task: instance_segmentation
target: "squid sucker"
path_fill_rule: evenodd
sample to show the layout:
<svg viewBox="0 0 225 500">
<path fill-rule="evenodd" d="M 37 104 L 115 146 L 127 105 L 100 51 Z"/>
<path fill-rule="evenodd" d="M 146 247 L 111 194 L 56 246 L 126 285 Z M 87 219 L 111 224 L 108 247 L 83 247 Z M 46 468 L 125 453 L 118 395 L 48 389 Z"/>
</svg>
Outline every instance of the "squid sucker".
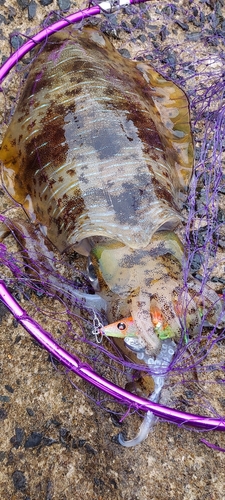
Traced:
<svg viewBox="0 0 225 500">
<path fill-rule="evenodd" d="M 108 38 L 94 28 L 84 27 L 81 32 L 73 27 L 51 36 L 41 51 L 37 52 L 13 117 L 3 140 L 0 155 L 2 170 L 2 182 L 10 196 L 21 205 L 36 229 L 62 253 L 75 250 L 89 259 L 89 265 L 94 271 L 97 294 L 106 299 L 108 320 L 112 323 L 125 317 L 132 317 L 141 339 L 151 354 L 158 354 L 163 338 L 178 337 L 184 327 L 196 333 L 203 313 L 211 324 L 215 324 L 222 310 L 222 303 L 211 289 L 202 296 L 199 283 L 190 277 L 188 290 L 183 290 L 182 269 L 184 258 L 183 245 L 174 231 L 181 221 L 181 205 L 186 196 L 193 169 L 193 145 L 187 96 L 179 87 L 162 76 L 146 62 L 134 61 L 123 58 L 114 48 Z"/>
</svg>

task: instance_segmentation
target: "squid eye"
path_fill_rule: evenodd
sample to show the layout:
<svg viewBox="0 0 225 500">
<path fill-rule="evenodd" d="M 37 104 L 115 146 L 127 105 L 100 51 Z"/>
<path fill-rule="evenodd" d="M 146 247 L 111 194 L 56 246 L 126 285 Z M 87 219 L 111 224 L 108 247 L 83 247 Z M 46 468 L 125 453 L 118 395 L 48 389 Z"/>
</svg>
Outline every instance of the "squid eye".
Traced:
<svg viewBox="0 0 225 500">
<path fill-rule="evenodd" d="M 120 330 L 125 330 L 126 328 L 126 324 L 122 322 L 121 322 L 117 324 L 117 328 Z"/>
</svg>

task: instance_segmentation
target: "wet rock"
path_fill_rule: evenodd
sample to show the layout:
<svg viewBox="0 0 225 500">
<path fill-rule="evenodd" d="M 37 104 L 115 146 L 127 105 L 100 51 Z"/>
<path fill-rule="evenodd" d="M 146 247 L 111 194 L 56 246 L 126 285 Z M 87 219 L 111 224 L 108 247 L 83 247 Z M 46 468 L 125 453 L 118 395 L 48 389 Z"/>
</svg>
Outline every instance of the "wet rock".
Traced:
<svg viewBox="0 0 225 500">
<path fill-rule="evenodd" d="M 18 490 L 25 490 L 26 488 L 26 479 L 23 472 L 17 470 L 13 472 L 12 477 L 15 489 Z"/>
<path fill-rule="evenodd" d="M 42 438 L 42 433 L 34 432 L 32 432 L 25 442 L 25 445 L 24 445 L 26 449 L 29 448 L 37 447 L 41 442 Z"/>
</svg>

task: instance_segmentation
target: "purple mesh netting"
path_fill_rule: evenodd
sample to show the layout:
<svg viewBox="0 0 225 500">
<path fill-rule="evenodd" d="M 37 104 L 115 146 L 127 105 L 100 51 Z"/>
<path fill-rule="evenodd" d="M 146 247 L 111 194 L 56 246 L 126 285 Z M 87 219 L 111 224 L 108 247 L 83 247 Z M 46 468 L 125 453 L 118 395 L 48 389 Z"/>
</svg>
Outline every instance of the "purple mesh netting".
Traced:
<svg viewBox="0 0 225 500">
<path fill-rule="evenodd" d="M 186 239 L 187 255 L 187 263 L 184 270 L 184 286 L 187 286 L 187 278 L 190 270 L 199 281 L 203 292 L 205 283 L 209 282 L 220 294 L 224 295 L 223 264 L 224 233 L 223 235 L 224 209 L 222 197 L 224 193 L 224 176 L 222 168 L 224 144 L 224 54 L 219 51 L 215 54 L 208 55 L 206 49 L 204 57 L 189 52 L 188 48 L 178 42 L 172 46 L 163 44 L 162 49 L 152 37 L 151 53 L 146 48 L 136 56 L 141 59 L 146 58 L 153 62 L 156 68 L 182 86 L 189 96 L 191 109 L 193 130 L 196 147 L 196 166 L 188 200 L 184 208 L 184 214 L 187 220 L 186 227 L 181 228 L 181 235 Z M 118 385 L 124 385 L 130 376 L 130 369 L 141 367 L 125 361 L 109 339 L 105 345 L 97 345 L 91 333 L 93 317 L 92 309 L 87 310 L 80 302 L 74 307 L 74 298 L 68 299 L 72 285 L 87 294 L 90 290 L 82 270 L 78 269 L 74 277 L 74 260 L 72 265 L 63 258 L 54 256 L 54 262 L 65 285 L 65 290 L 58 297 L 58 291 L 55 287 L 55 271 L 51 271 L 51 263 L 48 264 L 48 274 L 52 276 L 52 280 L 46 279 L 46 268 L 38 268 L 39 281 L 36 272 L 36 255 L 32 266 L 33 280 L 24 267 L 20 252 L 16 248 L 9 252 L 4 241 L 0 248 L 4 280 L 13 291 L 14 296 L 19 300 L 29 300 L 30 316 L 34 317 L 39 314 L 38 321 L 42 318 L 43 324 L 50 318 L 55 317 L 54 305 L 56 296 L 60 304 L 57 316 L 54 337 L 63 349 L 82 359 L 77 364 L 78 372 L 87 379 L 91 380 L 92 373 L 85 372 L 87 361 L 98 374 L 92 378 L 100 388 L 102 375 Z M 224 345 L 224 330 L 204 327 L 204 317 L 199 334 L 189 342 L 188 347 L 181 342 L 169 369 L 168 378 L 162 401 L 181 411 L 169 410 L 149 402 L 144 402 L 132 395 L 130 400 L 126 398 L 126 393 L 118 388 L 118 399 L 138 409 L 153 409 L 158 415 L 178 423 L 192 422 L 192 417 L 185 414 L 188 399 L 190 412 L 198 412 L 206 416 L 204 421 L 196 418 L 194 425 L 207 429 L 218 426 L 221 418 L 219 408 L 211 401 L 209 392 L 213 391 L 214 386 L 222 386 L 224 382 L 224 364 L 222 360 L 221 351 Z M 129 7 L 126 12 L 127 20 L 115 23 L 114 17 L 107 17 L 104 22 L 104 30 L 117 30 L 122 27 L 131 37 L 135 37 L 135 30 L 143 30 L 143 24 L 151 13 L 151 6 L 145 4 L 138 11 L 136 7 Z M 88 395 L 100 405 L 111 412 L 112 399 L 107 396 L 98 395 L 91 388 Z M 0 80 L 3 78 L 28 47 L 24 46 L 1 69 Z M 167 21 L 173 14 L 173 8 L 168 5 L 168 10 L 160 13 L 162 20 Z M 28 42 L 30 48 L 37 42 L 46 37 L 46 32 L 42 32 L 32 41 Z M 214 39 L 212 35 L 203 30 L 202 43 L 203 54 L 205 40 Z M 110 395 L 115 396 L 109 382 L 105 387 Z M 7 211 L 2 214 L 2 219 L 6 222 L 11 214 Z M 65 26 L 66 21 L 60 21 L 54 29 Z M 91 15 L 98 13 L 100 7 L 94 6 Z M 40 307 L 32 298 L 36 296 L 40 297 Z M 79 13 L 76 18 L 81 21 L 85 16 Z M 204 391 L 195 389 L 204 384 Z M 52 297 L 52 301 L 47 303 L 46 296 Z M 135 25 L 133 16 L 137 14 L 138 18 Z M 142 369 L 151 373 L 151 369 L 144 367 Z M 214 38 L 218 41 L 219 35 L 214 33 Z M 70 16 L 70 22 L 74 22 L 74 16 Z M 21 321 L 20 314 L 14 314 Z M 218 258 L 214 259 L 218 248 Z M 225 426 L 221 420 L 221 429 Z M 71 379 L 73 385 L 78 384 Z"/>
</svg>

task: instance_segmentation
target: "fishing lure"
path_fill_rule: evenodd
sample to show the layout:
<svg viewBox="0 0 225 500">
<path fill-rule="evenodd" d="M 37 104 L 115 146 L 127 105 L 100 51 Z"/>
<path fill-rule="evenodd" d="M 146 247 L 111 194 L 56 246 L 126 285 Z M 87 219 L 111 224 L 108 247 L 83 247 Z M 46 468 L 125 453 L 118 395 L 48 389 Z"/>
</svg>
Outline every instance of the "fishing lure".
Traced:
<svg viewBox="0 0 225 500">
<path fill-rule="evenodd" d="M 176 85 L 163 77 L 146 62 L 126 60 L 116 51 L 107 37 L 93 28 L 87 27 L 80 32 L 76 29 L 64 30 L 51 36 L 32 64 L 25 86 L 1 146 L 2 181 L 10 196 L 20 204 L 35 227 L 36 238 L 32 229 L 32 247 L 41 246 L 41 240 L 46 241 L 45 253 L 50 241 L 61 253 L 75 251 L 88 257 L 90 266 L 94 271 L 95 294 L 83 294 L 84 303 L 96 309 L 106 308 L 109 322 L 115 324 L 110 334 L 123 336 L 123 330 L 116 327 L 121 318 L 133 317 L 129 327 L 133 333 L 124 337 L 138 336 L 152 355 L 160 352 L 162 340 L 179 336 L 183 328 L 196 332 L 201 321 L 200 307 L 210 323 L 215 323 L 222 312 L 222 303 L 213 291 L 202 297 L 199 284 L 190 277 L 188 290 L 183 291 L 182 268 L 185 256 L 182 243 L 174 231 L 182 219 L 180 211 L 181 201 L 185 199 L 193 168 L 193 147 L 188 102 L 185 93 Z M 14 221 L 21 233 L 28 231 L 26 223 Z"/>
</svg>

